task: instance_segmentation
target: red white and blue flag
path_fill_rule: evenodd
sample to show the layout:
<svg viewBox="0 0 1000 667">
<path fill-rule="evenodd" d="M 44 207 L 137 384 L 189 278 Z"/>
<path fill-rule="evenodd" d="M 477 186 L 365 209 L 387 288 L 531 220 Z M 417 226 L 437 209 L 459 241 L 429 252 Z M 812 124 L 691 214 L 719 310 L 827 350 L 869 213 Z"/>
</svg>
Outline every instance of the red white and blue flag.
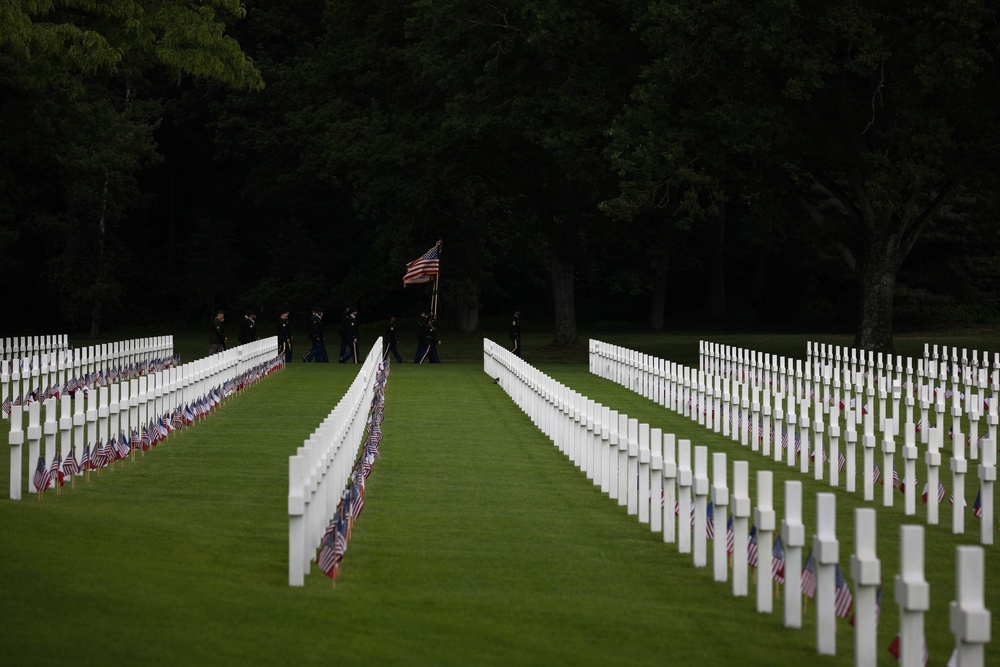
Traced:
<svg viewBox="0 0 1000 667">
<path fill-rule="evenodd" d="M 406 271 L 403 277 L 403 285 L 418 284 L 429 282 L 432 276 L 438 274 L 439 270 L 441 250 L 441 242 L 438 243 L 419 257 L 406 265 Z"/>
<path fill-rule="evenodd" d="M 853 597 L 847 584 L 843 573 L 838 563 L 835 567 L 835 612 L 838 617 L 846 619 L 852 608 L 853 602 Z"/>
</svg>

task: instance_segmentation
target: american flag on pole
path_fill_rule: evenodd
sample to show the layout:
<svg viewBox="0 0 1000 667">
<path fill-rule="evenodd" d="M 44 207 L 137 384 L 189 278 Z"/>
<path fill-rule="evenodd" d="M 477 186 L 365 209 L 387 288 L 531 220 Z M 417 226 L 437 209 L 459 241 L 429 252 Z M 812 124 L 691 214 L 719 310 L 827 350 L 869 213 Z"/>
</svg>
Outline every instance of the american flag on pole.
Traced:
<svg viewBox="0 0 1000 667">
<path fill-rule="evenodd" d="M 784 583 L 784 569 L 785 565 L 783 543 L 779 534 L 775 539 L 772 551 L 772 578 L 779 583 Z"/>
<path fill-rule="evenodd" d="M 34 487 L 37 492 L 41 492 L 48 486 L 49 478 L 48 470 L 43 456 L 39 456 L 35 472 L 33 478 Z"/>
<path fill-rule="evenodd" d="M 814 557 L 811 550 L 801 575 L 801 584 L 802 594 L 810 598 L 814 598 L 815 596 L 817 583 L 815 573 L 815 564 Z"/>
<path fill-rule="evenodd" d="M 734 531 L 734 517 L 730 513 L 727 523 L 726 532 L 727 550 L 727 554 L 733 554 L 735 544 Z"/>
<path fill-rule="evenodd" d="M 411 284 L 417 284 L 429 282 L 432 276 L 439 273 L 439 269 L 441 249 L 441 242 L 438 243 L 419 257 L 406 265 L 406 271 L 403 277 L 403 282 L 404 286 Z"/>
<path fill-rule="evenodd" d="M 939 479 L 938 490 L 938 502 L 939 504 L 943 502 L 946 495 L 946 491 L 943 484 Z M 925 505 L 928 501 L 928 483 L 925 483 L 922 493 L 922 501 Z"/>
<path fill-rule="evenodd" d="M 323 540 L 322 546 L 317 558 L 317 564 L 321 571 L 331 578 L 335 578 L 335 570 L 339 561 L 337 555 L 336 543 L 337 539 L 337 523 L 331 523 L 327 530 Z"/>
<path fill-rule="evenodd" d="M 835 612 L 838 617 L 846 619 L 852 608 L 853 602 L 853 597 L 851 593 L 839 564 L 835 565 Z"/>
<path fill-rule="evenodd" d="M 63 474 L 71 476 L 80 472 L 80 467 L 76 460 L 74 451 L 71 448 L 63 462 Z"/>
<path fill-rule="evenodd" d="M 758 565 L 758 545 L 759 545 L 756 525 L 754 524 L 751 528 L 748 539 L 747 561 L 749 566 L 756 568 Z"/>
<path fill-rule="evenodd" d="M 983 511 L 981 499 L 981 491 L 976 493 L 977 495 L 973 507 L 973 515 L 978 518 L 982 518 Z"/>
<path fill-rule="evenodd" d="M 63 476 L 60 471 L 61 465 L 61 460 L 57 451 L 54 455 L 49 468 L 48 475 L 50 481 L 52 482 L 53 486 L 63 484 Z"/>
<path fill-rule="evenodd" d="M 709 501 L 706 511 L 706 539 L 714 539 L 714 504 Z"/>
</svg>

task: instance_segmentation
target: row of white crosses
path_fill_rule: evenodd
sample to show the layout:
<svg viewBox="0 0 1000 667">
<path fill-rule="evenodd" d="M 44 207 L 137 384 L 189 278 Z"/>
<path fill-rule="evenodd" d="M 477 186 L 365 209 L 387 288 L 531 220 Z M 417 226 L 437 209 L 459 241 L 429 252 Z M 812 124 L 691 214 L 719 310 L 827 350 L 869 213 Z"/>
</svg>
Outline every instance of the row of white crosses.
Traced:
<svg viewBox="0 0 1000 667">
<path fill-rule="evenodd" d="M 44 352 L 50 352 L 69 349 L 68 334 L 58 334 L 56 335 L 47 335 L 7 337 L 0 340 L 0 360 L 4 361 L 21 357 L 27 357 Z"/>
<path fill-rule="evenodd" d="M 679 553 L 691 553 L 694 567 L 708 567 L 707 508 L 710 499 L 714 506 L 713 579 L 725 583 L 732 568 L 732 595 L 748 596 L 748 523 L 752 516 L 757 532 L 758 572 L 771 573 L 775 533 L 784 541 L 784 626 L 802 628 L 802 588 L 803 550 L 807 545 L 802 513 L 802 482 L 785 482 L 785 517 L 778 526 L 773 497 L 773 479 L 771 471 L 757 471 L 757 507 L 751 508 L 748 461 L 733 461 L 731 490 L 725 452 L 711 452 L 711 470 L 708 448 L 640 423 L 591 400 L 555 381 L 492 341 L 484 340 L 484 371 L 500 385 L 533 422 L 597 486 L 655 532 L 662 532 L 664 543 L 676 543 Z M 989 641 L 990 615 L 984 605 L 984 555 L 981 547 L 958 547 L 956 568 L 960 574 L 956 601 L 952 603 L 951 626 L 963 666 L 985 664 L 984 645 Z M 901 570 L 893 582 L 900 611 L 900 636 L 903 667 L 923 665 L 921 648 L 924 644 L 923 615 L 929 607 L 929 587 L 923 576 L 923 527 L 902 525 Z M 875 548 L 875 510 L 856 509 L 855 552 L 850 561 L 855 585 L 855 665 L 876 664 L 876 591 L 881 582 L 881 571 Z M 816 647 L 819 654 L 836 654 L 836 570 L 839 565 L 835 493 L 817 494 L 816 530 L 811 543 L 816 579 Z M 773 612 L 771 576 L 757 576 L 755 606 L 759 613 Z M 733 556 L 729 565 L 725 538 L 728 506 L 732 506 Z M 684 512 L 675 520 L 674 499 L 680 508 L 693 508 L 690 522 Z M 662 505 L 655 502 L 662 492 Z"/>
<path fill-rule="evenodd" d="M 889 355 L 808 341 L 806 360 L 792 359 L 701 340 L 699 352 L 699 368 L 714 376 L 735 377 L 759 387 L 768 385 L 776 379 L 780 386 L 784 378 L 799 388 L 799 395 L 806 390 L 822 393 L 823 399 L 818 402 L 826 414 L 843 399 L 849 399 L 852 391 L 859 404 L 868 406 L 868 411 L 876 410 L 875 396 L 877 391 L 878 428 L 885 431 L 884 420 L 890 417 L 886 402 L 891 398 L 893 409 L 891 413 L 898 434 L 899 424 L 914 423 L 914 411 L 919 398 L 921 414 L 917 423 L 928 424 L 931 410 L 937 411 L 937 426 L 943 426 L 947 408 L 946 391 L 951 391 L 950 415 L 958 425 L 964 415 L 969 423 L 968 435 L 972 443 L 978 442 L 979 424 L 988 387 L 994 396 L 1000 391 L 1000 353 L 994 353 L 992 365 L 989 360 L 989 352 L 972 351 L 971 359 L 967 349 L 950 348 L 925 344 L 923 359 Z M 929 436 L 926 429 L 921 429 L 921 442 L 927 445 Z M 997 405 L 992 402 L 988 415 L 997 416 Z M 901 399 L 905 400 L 906 417 L 901 416 Z M 969 458 L 976 458 L 977 448 L 972 447 Z M 856 423 L 861 424 L 860 414 L 856 414 Z"/>
<path fill-rule="evenodd" d="M 84 448 L 118 435 L 137 429 L 205 396 L 213 389 L 276 357 L 277 338 L 271 337 L 212 356 L 125 381 L 102 386 L 97 389 L 30 403 L 27 407 L 17 406 L 12 409 L 8 439 L 10 447 L 10 499 L 20 500 L 24 486 L 23 445 L 27 442 L 27 460 L 32 467 L 44 450 L 45 462 L 51 462 L 57 453 L 57 443 L 63 460 L 69 455 L 79 462 Z M 39 492 L 32 478 L 29 482 L 33 491 Z M 23 413 L 27 413 L 27 429 L 23 424 Z"/>
<path fill-rule="evenodd" d="M 288 503 L 289 525 L 289 586 L 302 586 L 311 561 L 316 555 L 326 529 L 349 482 L 351 472 L 363 442 L 368 411 L 374 395 L 374 383 L 381 359 L 382 337 L 375 342 L 350 387 L 327 416 L 289 459 L 289 484 Z"/>
<path fill-rule="evenodd" d="M 784 452 L 788 466 L 797 467 L 804 476 L 812 471 L 814 480 L 823 480 L 827 471 L 830 486 L 840 486 L 842 423 L 844 446 L 843 462 L 847 492 L 857 492 L 857 448 L 861 443 L 861 475 L 863 499 L 873 502 L 875 489 L 874 472 L 877 440 L 874 412 L 855 405 L 848 395 L 831 394 L 810 384 L 816 376 L 802 373 L 798 365 L 762 354 L 754 358 L 755 363 L 735 373 L 714 374 L 592 339 L 590 343 L 590 372 L 623 385 L 672 410 L 763 455 L 780 462 Z M 989 416 L 990 436 L 982 440 L 983 455 L 978 470 L 982 516 L 979 540 L 984 544 L 993 544 L 993 485 L 996 478 L 996 419 L 994 402 Z M 927 523 L 938 524 L 938 485 L 944 445 L 943 422 L 929 430 L 928 446 L 923 453 L 927 482 Z M 968 471 L 964 437 L 958 432 L 952 440 L 951 470 L 953 487 L 952 532 L 965 532 L 965 476 Z M 904 511 L 908 515 L 916 515 L 918 449 L 912 420 L 902 426 Z M 885 418 L 881 435 L 881 461 L 886 481 L 883 486 L 882 505 L 893 506 L 895 489 L 889 481 L 894 470 L 896 439 L 900 430 L 894 418 Z M 709 368 L 734 368 L 727 358 L 719 354 Z M 784 449 L 781 442 L 787 433 L 787 440 L 802 443 L 799 453 L 790 442 Z M 758 383 L 743 380 L 748 377 L 762 378 Z M 841 397 L 844 405 L 844 420 L 840 416 Z M 943 412 L 943 395 L 936 403 Z"/>
<path fill-rule="evenodd" d="M 82 380 L 91 374 L 117 367 L 127 367 L 133 364 L 140 365 L 156 360 L 170 359 L 173 355 L 173 335 L 164 335 L 76 348 L 65 348 L 47 351 L 40 351 L 0 362 L 0 402 L 13 401 L 37 390 L 47 390 L 50 386 L 62 387 L 74 379 Z"/>
</svg>

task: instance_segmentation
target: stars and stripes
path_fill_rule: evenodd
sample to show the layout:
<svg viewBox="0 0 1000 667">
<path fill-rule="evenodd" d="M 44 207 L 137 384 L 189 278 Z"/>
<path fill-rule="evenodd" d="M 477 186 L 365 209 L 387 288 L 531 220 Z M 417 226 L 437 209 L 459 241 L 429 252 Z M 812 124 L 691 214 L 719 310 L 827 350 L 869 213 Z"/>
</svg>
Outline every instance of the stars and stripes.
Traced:
<svg viewBox="0 0 1000 667">
<path fill-rule="evenodd" d="M 438 243 L 419 257 L 406 265 L 406 271 L 403 277 L 403 285 L 418 284 L 429 282 L 432 276 L 439 273 L 441 249 L 442 244 L 439 240 Z"/>
<path fill-rule="evenodd" d="M 943 502 L 945 498 L 946 494 L 946 490 L 942 482 L 939 480 L 938 484 L 938 488 L 937 501 L 939 504 Z M 922 501 L 925 505 L 928 501 L 929 484 L 925 482 L 922 492 Z"/>
<path fill-rule="evenodd" d="M 63 474 L 70 476 L 78 474 L 81 469 L 78 463 L 77 463 L 74 451 L 70 449 L 65 458 L 62 465 Z"/>
<path fill-rule="evenodd" d="M 37 492 L 41 492 L 48 487 L 49 479 L 48 469 L 45 462 L 44 456 L 39 456 L 33 478 L 33 483 Z"/>
<path fill-rule="evenodd" d="M 775 539 L 772 550 L 772 579 L 779 583 L 784 583 L 784 578 L 785 564 L 783 543 L 780 534 Z"/>
<path fill-rule="evenodd" d="M 49 467 L 48 474 L 49 483 L 53 485 L 57 484 L 61 486 L 63 483 L 63 476 L 60 469 L 61 467 L 61 460 L 57 451 L 54 455 Z"/>
<path fill-rule="evenodd" d="M 815 596 L 817 583 L 816 578 L 814 557 L 811 549 L 801 575 L 801 586 L 802 594 L 810 598 L 814 598 Z"/>
<path fill-rule="evenodd" d="M 851 611 L 853 604 L 853 598 L 850 589 L 847 585 L 846 580 L 839 564 L 835 565 L 835 612 L 838 617 L 842 618 L 846 618 Z"/>
<path fill-rule="evenodd" d="M 747 551 L 747 562 L 750 567 L 757 568 L 759 560 L 759 555 L 758 551 L 759 545 L 757 530 L 756 525 L 752 525 L 748 536 Z"/>
</svg>

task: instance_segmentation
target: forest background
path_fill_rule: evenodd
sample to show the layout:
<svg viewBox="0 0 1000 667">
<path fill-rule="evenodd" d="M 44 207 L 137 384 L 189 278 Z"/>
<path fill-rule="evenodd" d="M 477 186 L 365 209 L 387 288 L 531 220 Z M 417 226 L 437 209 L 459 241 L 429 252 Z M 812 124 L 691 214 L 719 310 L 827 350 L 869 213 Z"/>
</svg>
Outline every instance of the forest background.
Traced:
<svg viewBox="0 0 1000 667">
<path fill-rule="evenodd" d="M 995 327 L 1000 321 L 1000 109 L 993 102 L 1000 77 L 1000 10 L 991 2 L 926 3 L 655 0 L 650 2 L 583 0 L 316 2 L 14 0 L 0 7 L 0 285 L 4 285 L 1 335 L 65 332 L 91 335 L 126 325 L 205 327 L 213 310 L 257 308 L 266 322 L 285 304 L 300 323 L 314 304 L 333 314 L 352 303 L 366 323 L 393 313 L 412 319 L 430 302 L 429 286 L 401 287 L 404 265 L 442 239 L 440 312 L 446 324 L 466 333 L 519 307 L 535 329 L 550 327 L 556 345 L 575 342 L 578 324 L 622 322 L 655 330 L 704 326 L 762 331 L 818 329 L 853 334 L 859 347 L 891 351 L 896 328 Z"/>
</svg>

